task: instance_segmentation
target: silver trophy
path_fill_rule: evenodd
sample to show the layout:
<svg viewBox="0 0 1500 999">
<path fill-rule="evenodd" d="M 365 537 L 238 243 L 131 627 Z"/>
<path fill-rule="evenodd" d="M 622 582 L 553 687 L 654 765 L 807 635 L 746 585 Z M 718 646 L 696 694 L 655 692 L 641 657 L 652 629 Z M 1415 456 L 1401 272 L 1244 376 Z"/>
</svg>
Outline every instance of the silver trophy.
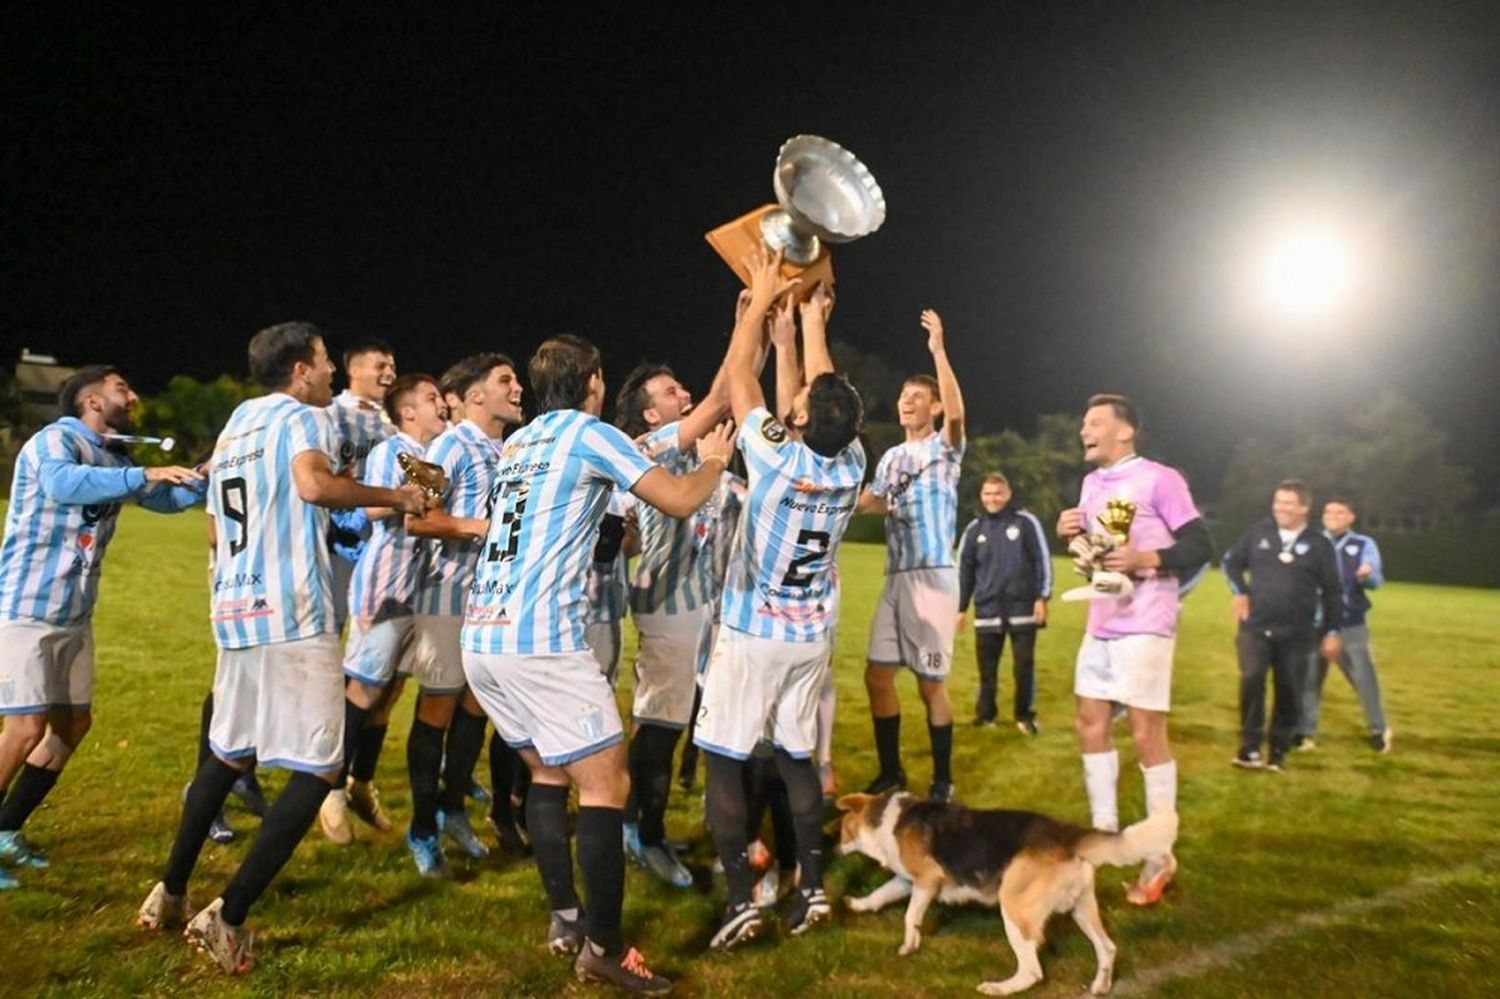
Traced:
<svg viewBox="0 0 1500 999">
<path fill-rule="evenodd" d="M 772 183 L 779 204 L 763 206 L 706 234 L 708 241 L 747 286 L 750 279 L 743 262 L 758 242 L 783 254 L 783 278 L 803 277 L 798 297 L 808 296 L 819 282 L 833 283 L 831 260 L 825 244 L 844 244 L 876 231 L 885 221 L 886 207 L 883 193 L 867 167 L 849 151 L 833 141 L 815 135 L 798 135 L 786 140 L 778 153 Z"/>
</svg>

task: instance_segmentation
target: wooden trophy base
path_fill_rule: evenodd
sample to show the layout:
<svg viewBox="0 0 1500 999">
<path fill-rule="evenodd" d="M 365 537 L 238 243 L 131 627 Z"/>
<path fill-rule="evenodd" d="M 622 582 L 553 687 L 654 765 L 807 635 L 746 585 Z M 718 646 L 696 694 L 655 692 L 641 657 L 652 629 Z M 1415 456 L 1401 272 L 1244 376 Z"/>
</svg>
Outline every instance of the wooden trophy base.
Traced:
<svg viewBox="0 0 1500 999">
<path fill-rule="evenodd" d="M 750 285 L 750 275 L 743 262 L 757 246 L 763 245 L 760 224 L 763 217 L 780 207 L 775 204 L 768 204 L 752 211 L 707 233 L 706 240 L 746 286 Z M 783 281 L 801 277 L 801 282 L 792 293 L 798 301 L 806 301 L 820 282 L 832 287 L 835 280 L 829 250 L 824 245 L 819 256 L 811 265 L 803 266 L 785 260 L 780 268 Z"/>
</svg>

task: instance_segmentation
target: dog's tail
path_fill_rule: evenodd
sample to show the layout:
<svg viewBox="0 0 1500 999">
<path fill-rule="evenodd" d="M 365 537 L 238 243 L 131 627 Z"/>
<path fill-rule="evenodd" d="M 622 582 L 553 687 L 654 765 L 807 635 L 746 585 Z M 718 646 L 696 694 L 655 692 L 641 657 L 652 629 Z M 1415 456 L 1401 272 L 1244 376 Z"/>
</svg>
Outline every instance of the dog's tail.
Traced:
<svg viewBox="0 0 1500 999">
<path fill-rule="evenodd" d="M 1091 831 L 1085 834 L 1075 848 L 1076 855 L 1096 866 L 1130 866 L 1169 852 L 1175 842 L 1178 829 L 1178 817 L 1175 811 L 1159 810 L 1158 812 L 1118 833 Z"/>
</svg>

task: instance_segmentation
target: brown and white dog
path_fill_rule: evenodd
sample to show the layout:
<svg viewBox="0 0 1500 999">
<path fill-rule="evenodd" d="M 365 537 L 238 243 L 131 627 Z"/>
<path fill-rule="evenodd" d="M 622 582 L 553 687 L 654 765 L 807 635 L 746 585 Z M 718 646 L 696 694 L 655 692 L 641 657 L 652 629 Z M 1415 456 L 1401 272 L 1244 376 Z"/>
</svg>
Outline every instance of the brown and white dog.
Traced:
<svg viewBox="0 0 1500 999">
<path fill-rule="evenodd" d="M 969 809 L 958 804 L 930 802 L 903 792 L 877 795 L 853 794 L 840 798 L 836 805 L 843 812 L 839 853 L 864 853 L 896 876 L 866 896 L 846 900 L 850 910 L 869 913 L 909 895 L 901 955 L 912 954 L 921 944 L 921 922 L 931 901 L 976 902 L 1000 908 L 1008 940 L 1017 957 L 1018 969 L 1010 979 L 979 984 L 979 992 L 1001 996 L 1025 990 L 1044 978 L 1037 954 L 1047 919 L 1055 913 L 1069 912 L 1095 948 L 1098 968 L 1089 990 L 1098 996 L 1111 989 L 1116 948 L 1103 927 L 1094 891 L 1094 869 L 1100 865 L 1129 866 L 1169 853 L 1176 838 L 1177 814 L 1165 810 L 1116 834 L 1087 829 L 1031 812 Z"/>
</svg>

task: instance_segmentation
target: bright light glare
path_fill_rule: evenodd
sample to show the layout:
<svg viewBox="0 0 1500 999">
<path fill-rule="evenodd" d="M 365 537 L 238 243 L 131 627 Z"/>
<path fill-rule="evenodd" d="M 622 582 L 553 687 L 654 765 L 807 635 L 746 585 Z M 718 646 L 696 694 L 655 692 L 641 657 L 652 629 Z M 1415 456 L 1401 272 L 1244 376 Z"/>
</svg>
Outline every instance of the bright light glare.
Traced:
<svg viewBox="0 0 1500 999">
<path fill-rule="evenodd" d="M 1274 242 L 1264 261 L 1263 286 L 1269 304 L 1285 318 L 1306 320 L 1326 317 L 1347 297 L 1353 279 L 1353 261 L 1348 245 L 1327 228 L 1307 226 L 1288 233 Z"/>
</svg>

